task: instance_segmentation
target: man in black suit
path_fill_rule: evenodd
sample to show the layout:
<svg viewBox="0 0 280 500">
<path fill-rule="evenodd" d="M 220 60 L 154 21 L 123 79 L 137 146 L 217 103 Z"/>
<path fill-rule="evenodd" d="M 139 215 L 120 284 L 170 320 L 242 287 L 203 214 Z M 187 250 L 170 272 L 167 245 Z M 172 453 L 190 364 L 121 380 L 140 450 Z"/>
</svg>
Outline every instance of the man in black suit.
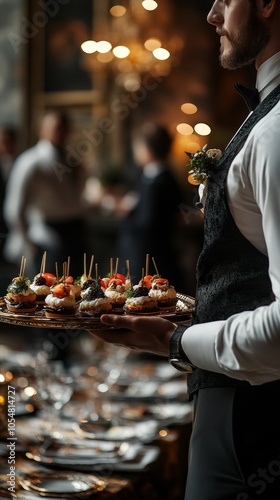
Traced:
<svg viewBox="0 0 280 500">
<path fill-rule="evenodd" d="M 169 279 L 170 283 L 178 290 L 183 290 L 185 285 L 178 261 L 178 254 L 175 240 L 180 214 L 179 206 L 183 199 L 183 194 L 171 169 L 168 161 L 173 138 L 164 126 L 151 123 L 146 123 L 135 132 L 132 139 L 132 149 L 135 162 L 142 170 L 138 184 L 136 203 L 134 207 L 122 221 L 118 245 L 119 249 L 118 254 L 122 263 L 129 259 L 132 278 L 135 283 L 141 278 L 142 270 L 145 265 L 145 258 L 147 253 L 154 258 L 159 272 L 161 276 Z M 151 268 L 149 273 L 154 274 L 156 269 Z"/>
</svg>

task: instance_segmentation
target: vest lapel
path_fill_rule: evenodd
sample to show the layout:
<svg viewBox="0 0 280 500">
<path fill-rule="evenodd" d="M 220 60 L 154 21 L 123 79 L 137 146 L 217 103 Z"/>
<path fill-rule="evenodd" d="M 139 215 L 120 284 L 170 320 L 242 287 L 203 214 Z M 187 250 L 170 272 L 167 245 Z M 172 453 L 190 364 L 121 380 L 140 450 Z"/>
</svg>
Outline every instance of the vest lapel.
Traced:
<svg viewBox="0 0 280 500">
<path fill-rule="evenodd" d="M 276 105 L 279 100 L 280 96 L 280 85 L 278 85 L 256 108 L 254 112 L 251 114 L 238 131 L 233 139 L 225 150 L 217 166 L 217 171 L 221 169 L 221 168 L 225 163 L 230 164 L 236 155 L 242 147 L 251 131 L 256 124 Z"/>
</svg>

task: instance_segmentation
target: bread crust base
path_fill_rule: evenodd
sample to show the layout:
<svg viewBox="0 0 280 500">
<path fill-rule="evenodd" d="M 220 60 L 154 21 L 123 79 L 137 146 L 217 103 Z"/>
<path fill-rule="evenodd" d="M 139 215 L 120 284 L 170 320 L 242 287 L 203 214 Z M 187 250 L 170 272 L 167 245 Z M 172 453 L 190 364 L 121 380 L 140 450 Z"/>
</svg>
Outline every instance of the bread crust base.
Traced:
<svg viewBox="0 0 280 500">
<path fill-rule="evenodd" d="M 27 313 L 33 314 L 36 310 L 36 304 L 31 307 L 22 307 L 14 306 L 6 302 L 6 307 L 9 312 L 12 312 L 16 314 Z"/>
<path fill-rule="evenodd" d="M 76 313 L 76 311 L 71 309 L 67 310 L 65 310 L 65 313 L 59 312 L 53 312 L 46 310 L 45 313 L 46 318 L 57 319 L 66 319 L 69 317 L 75 317 Z"/>
</svg>

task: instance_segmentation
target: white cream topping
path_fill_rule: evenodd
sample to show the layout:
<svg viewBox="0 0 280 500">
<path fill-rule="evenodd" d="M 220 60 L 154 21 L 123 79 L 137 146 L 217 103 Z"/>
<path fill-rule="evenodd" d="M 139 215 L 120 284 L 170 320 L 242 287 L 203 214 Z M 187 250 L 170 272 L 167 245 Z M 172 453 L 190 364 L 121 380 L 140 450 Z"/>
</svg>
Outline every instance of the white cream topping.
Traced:
<svg viewBox="0 0 280 500">
<path fill-rule="evenodd" d="M 162 300 L 175 299 L 177 296 L 175 289 L 173 287 L 169 287 L 167 290 L 157 289 L 150 289 L 149 294 L 149 296 L 157 300 Z"/>
<path fill-rule="evenodd" d="M 79 307 L 80 310 L 93 309 L 97 308 L 104 305 L 108 306 L 110 303 L 107 297 L 104 298 L 100 298 L 88 301 L 89 300 L 84 300 L 80 302 Z"/>
<path fill-rule="evenodd" d="M 53 308 L 57 309 L 61 307 L 71 308 L 75 308 L 76 304 L 76 302 L 74 296 L 68 296 L 60 298 L 59 297 L 55 297 L 51 294 L 49 294 L 45 299 L 46 304 Z"/>
<path fill-rule="evenodd" d="M 37 285 L 31 284 L 30 287 L 37 295 L 48 295 L 50 292 L 50 287 L 46 285 Z"/>
<path fill-rule="evenodd" d="M 109 289 L 109 288 L 105 290 L 105 296 L 114 301 L 125 301 L 127 296 L 126 293 L 126 291 L 123 291 L 123 286 L 119 286 L 121 287 L 118 287 L 114 290 Z M 122 289 L 120 290 L 122 291 L 118 291 L 118 288 Z"/>
<path fill-rule="evenodd" d="M 139 297 L 132 297 L 127 299 L 126 301 L 126 305 L 130 305 L 139 304 L 139 305 L 147 303 L 152 301 L 151 297 L 147 296 L 143 296 Z"/>
<path fill-rule="evenodd" d="M 16 294 L 18 295 L 20 295 L 27 296 L 35 293 L 34 292 L 31 288 L 26 289 L 28 290 L 24 290 L 19 293 Z M 11 293 L 13 293 L 12 291 Z"/>
</svg>

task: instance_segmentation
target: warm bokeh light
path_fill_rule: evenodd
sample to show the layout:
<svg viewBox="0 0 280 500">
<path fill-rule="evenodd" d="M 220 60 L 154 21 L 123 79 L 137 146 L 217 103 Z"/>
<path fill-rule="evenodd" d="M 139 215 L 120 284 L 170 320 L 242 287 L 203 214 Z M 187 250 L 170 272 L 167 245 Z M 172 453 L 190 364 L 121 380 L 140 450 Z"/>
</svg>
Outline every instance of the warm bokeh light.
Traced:
<svg viewBox="0 0 280 500">
<path fill-rule="evenodd" d="M 35 409 L 33 405 L 29 404 L 27 404 L 26 403 L 25 408 L 28 413 L 30 413 L 34 412 Z"/>
<path fill-rule="evenodd" d="M 187 142 L 185 146 L 185 150 L 189 152 L 190 153 L 196 153 L 196 152 L 201 150 L 201 147 L 199 143 L 194 141 L 189 141 L 191 142 Z"/>
<path fill-rule="evenodd" d="M 4 375 L 1 373 L 0 374 L 0 383 L 5 382 L 5 380 L 6 380 Z"/>
<path fill-rule="evenodd" d="M 97 56 L 97 60 L 102 63 L 107 63 L 113 60 L 113 56 L 112 52 L 108 52 L 106 53 L 99 53 Z"/>
<path fill-rule="evenodd" d="M 113 54 L 118 58 L 122 58 L 120 59 L 127 57 L 130 53 L 130 51 L 128 47 L 120 45 L 121 46 L 116 46 L 113 50 Z"/>
<path fill-rule="evenodd" d="M 117 65 L 118 70 L 123 73 L 128 73 L 133 71 L 133 64 L 128 60 L 120 60 Z"/>
<path fill-rule="evenodd" d="M 194 129 L 196 133 L 200 135 L 205 136 L 209 135 L 211 133 L 211 129 L 207 124 L 203 123 L 199 123 L 195 125 Z"/>
<path fill-rule="evenodd" d="M 81 48 L 83 51 L 84 52 L 88 54 L 92 54 L 92 53 L 96 52 L 97 48 L 97 42 L 93 40 L 87 40 L 81 44 Z"/>
<path fill-rule="evenodd" d="M 164 42 L 162 32 L 166 31 L 164 26 L 163 30 L 155 29 L 153 16 L 157 14 L 149 13 L 159 6 L 158 0 L 142 0 L 136 8 L 136 0 L 124 2 L 118 0 L 110 3 L 110 16 L 105 18 L 103 26 L 100 15 L 90 39 L 84 42 L 81 46 L 83 53 L 82 66 L 92 73 L 96 74 L 110 70 L 114 80 L 120 82 L 125 89 L 132 92 L 139 89 L 146 75 L 156 78 L 169 76 L 172 68 L 180 63 L 178 55 L 184 46 L 184 38 L 178 33 L 176 29 L 168 34 L 168 48 L 163 48 Z M 169 10 L 165 8 L 165 17 L 169 17 Z M 94 57 L 85 56 L 85 53 L 94 55 Z M 126 73 L 127 78 L 123 78 Z"/>
<path fill-rule="evenodd" d="M 192 126 L 186 123 L 181 123 L 177 125 L 176 130 L 182 135 L 188 136 L 192 134 L 193 134 L 194 131 Z"/>
<path fill-rule="evenodd" d="M 124 88 L 129 92 L 135 92 L 140 88 L 141 84 L 141 80 L 138 74 L 133 73 L 135 74 L 126 75 L 124 79 L 123 84 Z"/>
<path fill-rule="evenodd" d="M 110 10 L 110 14 L 115 17 L 119 17 L 123 16 L 126 12 L 126 8 L 124 6 L 120 5 L 114 5 Z"/>
<path fill-rule="evenodd" d="M 110 42 L 103 40 L 98 42 L 97 43 L 97 48 L 96 50 L 100 53 L 105 53 L 109 52 L 112 48 L 112 46 Z"/>
<path fill-rule="evenodd" d="M 151 11 L 155 10 L 158 6 L 157 2 L 153 0 L 144 0 L 142 3 L 142 5 L 146 10 Z"/>
<path fill-rule="evenodd" d="M 25 395 L 29 397 L 31 397 L 37 394 L 37 393 L 36 389 L 31 386 L 29 386 L 24 389 L 24 391 Z"/>
<path fill-rule="evenodd" d="M 163 48 L 158 48 L 154 50 L 153 49 L 153 54 L 156 59 L 161 60 L 165 60 L 169 58 L 170 56 L 170 55 L 169 51 Z"/>
<path fill-rule="evenodd" d="M 190 174 L 189 176 L 188 174 L 188 182 L 191 184 L 196 186 L 200 184 L 201 183 L 196 180 L 195 179 L 193 175 L 194 174 Z"/>
<path fill-rule="evenodd" d="M 152 52 L 153 51 L 158 48 L 160 48 L 162 44 L 160 40 L 157 38 L 150 38 L 145 41 L 144 45 L 146 49 Z"/>
<path fill-rule="evenodd" d="M 13 378 L 13 374 L 11 372 L 7 371 L 5 375 L 6 382 L 7 381 L 11 381 Z"/>
<path fill-rule="evenodd" d="M 87 370 L 87 374 L 91 377 L 93 377 L 97 375 L 98 371 L 97 367 L 93 366 L 90 366 Z"/>
<path fill-rule="evenodd" d="M 22 388 L 27 387 L 28 385 L 28 379 L 25 377 L 19 377 L 17 380 L 17 385 Z"/>
<path fill-rule="evenodd" d="M 198 108 L 194 104 L 190 103 L 183 103 L 181 107 L 182 112 L 186 113 L 184 114 L 190 114 L 188 115 L 195 114 L 197 112 Z"/>
</svg>

